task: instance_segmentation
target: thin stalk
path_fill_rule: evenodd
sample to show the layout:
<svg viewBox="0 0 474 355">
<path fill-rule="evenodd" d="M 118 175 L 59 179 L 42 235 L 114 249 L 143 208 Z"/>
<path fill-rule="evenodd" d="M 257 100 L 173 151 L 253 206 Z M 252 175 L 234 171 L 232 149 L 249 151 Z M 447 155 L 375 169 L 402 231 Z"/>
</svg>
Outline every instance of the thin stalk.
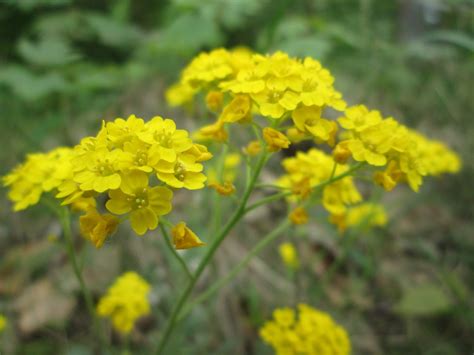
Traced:
<svg viewBox="0 0 474 355">
<path fill-rule="evenodd" d="M 261 239 L 251 251 L 247 254 L 245 258 L 238 263 L 228 274 L 216 282 L 192 302 L 188 304 L 180 314 L 178 320 L 185 318 L 190 311 L 201 302 L 203 302 L 213 295 L 222 287 L 230 281 L 249 263 L 252 258 L 258 254 L 269 244 L 288 228 L 289 228 L 291 224 L 289 220 L 285 219 L 274 229 Z"/>
<path fill-rule="evenodd" d="M 92 320 L 95 331 L 99 337 L 102 346 L 106 343 L 102 332 L 100 326 L 95 310 L 92 295 L 90 291 L 86 286 L 78 263 L 77 258 L 75 251 L 72 234 L 70 220 L 70 214 L 68 208 L 64 208 L 60 211 L 58 211 L 64 235 L 66 240 L 67 248 L 68 255 L 73 268 L 74 273 L 78 281 L 89 313 Z"/>
<path fill-rule="evenodd" d="M 237 209 L 234 213 L 231 218 L 213 241 L 203 259 L 199 265 L 192 279 L 190 279 L 188 284 L 182 293 L 174 307 L 156 351 L 155 354 L 162 354 L 172 332 L 176 325 L 178 316 L 190 295 L 196 283 L 215 253 L 217 249 L 228 234 L 243 216 L 245 213 L 245 207 L 255 184 L 267 159 L 267 154 L 263 153 L 257 163 L 255 170 L 247 184 L 243 197 Z"/>
<path fill-rule="evenodd" d="M 285 191 L 280 193 L 279 193 L 268 196 L 256 202 L 249 206 L 245 209 L 245 213 L 247 213 L 254 209 L 273 201 L 283 198 L 292 194 L 292 191 Z"/>
<path fill-rule="evenodd" d="M 171 243 L 170 237 L 163 223 L 160 223 L 159 226 L 161 230 L 167 246 L 173 255 L 178 261 L 183 270 L 187 276 L 190 280 L 194 277 L 193 276 L 191 272 L 182 258 L 178 253 Z"/>
</svg>

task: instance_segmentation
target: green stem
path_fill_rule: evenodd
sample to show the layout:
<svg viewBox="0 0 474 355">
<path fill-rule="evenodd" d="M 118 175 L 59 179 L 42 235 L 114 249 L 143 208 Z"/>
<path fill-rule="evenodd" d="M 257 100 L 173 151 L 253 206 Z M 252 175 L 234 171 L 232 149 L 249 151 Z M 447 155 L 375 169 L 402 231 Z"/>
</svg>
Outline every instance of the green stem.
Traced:
<svg viewBox="0 0 474 355">
<path fill-rule="evenodd" d="M 161 230 L 167 246 L 173 255 L 178 261 L 180 265 L 190 280 L 194 277 L 193 276 L 189 269 L 184 261 L 173 246 L 171 242 L 170 237 L 163 223 L 160 223 L 159 226 Z"/>
<path fill-rule="evenodd" d="M 269 244 L 288 228 L 289 228 L 291 224 L 289 220 L 285 219 L 274 229 L 260 240 L 252 250 L 247 254 L 245 258 L 238 263 L 228 274 L 216 282 L 192 302 L 186 306 L 184 310 L 180 314 L 178 320 L 182 319 L 196 306 L 200 303 L 203 302 L 218 291 L 222 287 L 230 281 L 249 263 L 252 258 L 258 254 Z"/>
<path fill-rule="evenodd" d="M 102 347 L 105 343 L 104 336 L 100 328 L 100 325 L 96 314 L 94 305 L 92 295 L 90 291 L 86 286 L 78 263 L 77 258 L 75 251 L 71 228 L 70 219 L 70 214 L 67 206 L 59 211 L 58 210 L 60 219 L 67 245 L 67 250 L 69 258 L 73 268 L 74 273 L 78 281 L 89 313 L 92 320 L 95 331 L 99 337 Z"/>
<path fill-rule="evenodd" d="M 273 201 L 283 198 L 292 194 L 292 191 L 287 191 L 275 194 L 265 197 L 249 206 L 245 209 L 245 213 L 247 213 L 254 209 Z"/>
<path fill-rule="evenodd" d="M 190 295 L 197 281 L 212 258 L 217 249 L 228 234 L 243 216 L 245 213 L 245 207 L 255 184 L 267 159 L 267 154 L 263 153 L 258 161 L 254 172 L 250 180 L 247 184 L 243 197 L 237 209 L 234 213 L 231 218 L 213 241 L 203 259 L 199 265 L 192 279 L 191 279 L 179 298 L 173 309 L 169 320 L 166 326 L 162 337 L 157 347 L 156 354 L 161 354 L 163 351 L 176 325 L 178 316 Z"/>
</svg>

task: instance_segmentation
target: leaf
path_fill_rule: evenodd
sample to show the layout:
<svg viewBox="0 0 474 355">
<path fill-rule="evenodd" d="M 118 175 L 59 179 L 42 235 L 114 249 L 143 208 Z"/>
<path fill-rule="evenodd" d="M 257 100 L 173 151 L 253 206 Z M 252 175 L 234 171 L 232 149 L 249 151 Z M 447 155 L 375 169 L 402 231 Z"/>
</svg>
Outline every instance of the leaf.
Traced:
<svg viewBox="0 0 474 355">
<path fill-rule="evenodd" d="M 27 61 L 33 64 L 48 66 L 63 65 L 78 60 L 80 57 L 71 47 L 68 42 L 61 37 L 49 36 L 40 39 L 39 41 L 35 42 L 24 38 L 19 41 L 17 49 L 20 55 Z"/>
<path fill-rule="evenodd" d="M 278 49 L 288 52 L 292 56 L 297 56 L 301 57 L 310 56 L 318 60 L 323 60 L 329 52 L 331 48 L 330 44 L 327 40 L 310 35 L 306 37 L 296 38 L 291 38 L 282 42 L 275 46 L 275 50 Z"/>
<path fill-rule="evenodd" d="M 33 101 L 46 96 L 54 92 L 59 92 L 67 89 L 68 85 L 64 78 L 59 74 L 54 72 L 41 75 L 36 75 L 30 71 L 22 67 L 13 65 L 0 69 L 0 85 L 3 84 L 10 88 L 14 94 L 27 101 Z"/>
<path fill-rule="evenodd" d="M 439 41 L 448 43 L 468 50 L 472 52 L 474 51 L 474 39 L 470 36 L 465 33 L 460 31 L 448 30 L 440 30 L 438 31 L 434 31 L 425 36 L 424 39 L 430 41 Z"/>
<path fill-rule="evenodd" d="M 102 43 L 115 47 L 129 47 L 137 45 L 140 41 L 142 37 L 141 31 L 135 26 L 128 24 L 119 22 L 109 17 L 94 13 L 89 13 L 83 18 L 97 35 Z"/>
<path fill-rule="evenodd" d="M 414 287 L 406 288 L 403 293 L 402 298 L 396 308 L 398 312 L 405 315 L 418 316 L 430 315 L 445 312 L 451 307 L 451 302 L 442 289 L 437 285 L 433 283 L 426 283 Z"/>
<path fill-rule="evenodd" d="M 188 13 L 180 16 L 172 22 L 170 26 L 165 28 L 161 34 L 157 48 L 163 51 L 171 51 L 177 53 L 193 53 L 205 46 L 211 47 L 215 47 L 222 43 L 223 39 L 215 21 L 199 14 Z"/>
</svg>

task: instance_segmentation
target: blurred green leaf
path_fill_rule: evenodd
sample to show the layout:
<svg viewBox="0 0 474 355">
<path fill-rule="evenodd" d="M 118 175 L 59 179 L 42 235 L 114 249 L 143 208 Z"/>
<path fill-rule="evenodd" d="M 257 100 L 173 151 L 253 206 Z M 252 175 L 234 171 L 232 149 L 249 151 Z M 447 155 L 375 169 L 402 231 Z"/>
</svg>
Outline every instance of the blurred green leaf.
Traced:
<svg viewBox="0 0 474 355">
<path fill-rule="evenodd" d="M 220 45 L 223 41 L 223 39 L 218 27 L 214 21 L 199 14 L 190 13 L 186 13 L 173 21 L 170 26 L 164 29 L 157 45 L 159 49 L 172 51 L 176 53 L 193 53 L 205 46 L 212 47 Z"/>
<path fill-rule="evenodd" d="M 72 3 L 72 0 L 17 0 L 5 0 L 5 3 L 14 6 L 23 10 L 29 11 L 35 9 L 39 7 L 54 6 L 59 6 L 66 5 Z"/>
<path fill-rule="evenodd" d="M 474 51 L 474 39 L 466 33 L 459 31 L 440 30 L 431 32 L 425 36 L 425 40 L 432 41 L 438 41 L 445 42 L 450 44 L 455 45 L 468 50 L 472 52 Z"/>
<path fill-rule="evenodd" d="M 427 283 L 411 287 L 404 290 L 402 298 L 396 308 L 398 312 L 406 315 L 417 316 L 431 315 L 441 313 L 447 311 L 451 306 L 451 302 L 443 290 L 437 285 L 433 283 Z"/>
<path fill-rule="evenodd" d="M 68 43 L 63 38 L 59 37 L 48 36 L 42 38 L 38 41 L 36 43 L 24 38 L 18 43 L 18 50 L 20 55 L 27 61 L 33 64 L 48 66 L 61 65 L 69 63 L 79 59 L 79 55 L 75 53 Z"/>
<path fill-rule="evenodd" d="M 54 92 L 64 91 L 69 86 L 62 75 L 53 72 L 41 75 L 36 75 L 23 67 L 13 65 L 5 67 L 0 70 L 0 84 L 4 84 L 8 87 L 17 95 L 22 99 L 32 101 L 46 96 Z"/>
<path fill-rule="evenodd" d="M 142 36 L 141 31 L 136 26 L 119 22 L 111 18 L 100 14 L 90 13 L 83 18 L 95 32 L 99 38 L 104 44 L 116 47 L 127 47 L 135 45 L 139 43 Z"/>
<path fill-rule="evenodd" d="M 308 37 L 295 38 L 291 38 L 280 43 L 275 46 L 275 50 L 278 49 L 288 52 L 289 55 L 302 57 L 310 56 L 318 60 L 323 60 L 329 52 L 331 48 L 330 42 L 324 39 L 313 36 L 306 36 Z"/>
</svg>

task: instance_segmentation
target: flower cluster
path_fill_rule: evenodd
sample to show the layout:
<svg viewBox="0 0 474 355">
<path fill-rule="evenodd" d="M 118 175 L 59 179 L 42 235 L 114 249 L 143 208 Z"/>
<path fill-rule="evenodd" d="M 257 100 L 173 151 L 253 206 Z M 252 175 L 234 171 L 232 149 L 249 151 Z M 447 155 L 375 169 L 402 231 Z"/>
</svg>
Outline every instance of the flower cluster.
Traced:
<svg viewBox="0 0 474 355">
<path fill-rule="evenodd" d="M 392 118 L 383 118 L 379 111 L 369 110 L 362 105 L 347 108 L 344 116 L 338 119 L 339 124 L 346 130 L 345 138 L 338 143 L 336 156 L 344 160 L 344 151 L 355 160 L 361 162 L 365 162 L 372 166 L 386 168 L 382 171 L 378 171 L 375 175 L 375 182 L 381 185 L 388 191 L 392 190 L 399 182 L 406 181 L 414 191 L 418 191 L 422 181 L 422 177 L 428 175 L 437 175 L 448 172 L 454 173 L 460 169 L 460 161 L 457 155 L 440 142 L 429 140 L 422 135 L 409 129 Z"/>
<path fill-rule="evenodd" d="M 330 216 L 330 222 L 336 225 L 340 233 L 345 231 L 349 227 L 358 227 L 364 229 L 379 226 L 383 226 L 387 224 L 387 216 L 384 208 L 382 204 L 368 203 L 369 202 L 350 207 L 344 214 L 334 214 Z"/>
<path fill-rule="evenodd" d="M 104 124 L 96 136 L 84 138 L 75 148 L 59 148 L 45 154 L 33 154 L 28 156 L 25 163 L 18 166 L 9 174 L 4 177 L 4 184 L 10 187 L 9 197 L 13 202 L 16 211 L 38 203 L 43 192 L 55 191 L 56 198 L 62 199 L 65 206 L 70 204 L 87 212 L 80 220 L 82 234 L 97 247 L 101 247 L 106 238 L 114 232 L 119 222 L 118 215 L 127 215 L 134 230 L 139 236 L 157 228 L 160 216 L 168 214 L 172 208 L 173 189 L 185 189 L 192 190 L 204 188 L 205 177 L 202 162 L 212 157 L 205 146 L 193 142 L 186 130 L 177 129 L 173 120 L 156 117 L 147 122 L 133 115 L 126 119 L 118 118 L 111 122 Z M 96 208 L 95 200 L 102 194 L 107 196 L 106 208 L 110 213 L 101 214 Z"/>
<path fill-rule="evenodd" d="M 137 319 L 150 313 L 150 304 L 148 300 L 148 295 L 150 291 L 150 285 L 139 275 L 134 272 L 126 272 L 117 279 L 113 285 L 109 288 L 107 292 L 99 301 L 97 308 L 98 315 L 104 317 L 110 317 L 114 328 L 121 333 L 126 334 L 132 330 Z"/>
<path fill-rule="evenodd" d="M 287 308 L 276 309 L 273 313 L 273 320 L 266 322 L 260 330 L 260 334 L 263 340 L 273 348 L 277 355 L 348 355 L 351 350 L 351 344 L 345 329 L 335 323 L 329 315 L 323 312 L 301 303 L 298 307 L 298 316 L 293 309 Z"/>
<path fill-rule="evenodd" d="M 343 111 L 347 104 L 342 100 L 342 95 L 333 88 L 334 78 L 318 61 L 308 57 L 303 60 L 289 57 L 286 53 L 280 52 L 265 56 L 241 49 L 230 51 L 223 49 L 217 49 L 207 53 L 200 53 L 183 71 L 179 83 L 170 88 L 167 94 L 168 102 L 173 105 L 182 105 L 191 101 L 198 92 L 205 92 L 208 110 L 219 113 L 216 122 L 199 130 L 198 137 L 224 141 L 228 138 L 224 127 L 226 123 L 243 123 L 251 121 L 254 113 L 274 121 L 291 117 L 294 124 L 292 132 L 295 136 L 313 138 L 319 141 L 333 141 L 337 128 L 336 123 L 320 117 L 324 108 L 329 107 Z M 289 143 L 279 148 L 287 148 Z"/>
<path fill-rule="evenodd" d="M 312 148 L 307 152 L 298 152 L 295 157 L 287 158 L 283 160 L 282 164 L 286 172 L 276 183 L 283 188 L 289 188 L 293 193 L 293 200 L 298 200 L 306 197 L 319 185 L 323 184 L 333 176 L 345 173 L 349 167 L 343 164 L 335 164 L 331 156 L 316 148 Z M 324 207 L 332 214 L 340 214 L 345 213 L 347 206 L 361 201 L 361 196 L 354 183 L 352 176 L 347 176 L 322 188 L 322 202 Z"/>
</svg>

